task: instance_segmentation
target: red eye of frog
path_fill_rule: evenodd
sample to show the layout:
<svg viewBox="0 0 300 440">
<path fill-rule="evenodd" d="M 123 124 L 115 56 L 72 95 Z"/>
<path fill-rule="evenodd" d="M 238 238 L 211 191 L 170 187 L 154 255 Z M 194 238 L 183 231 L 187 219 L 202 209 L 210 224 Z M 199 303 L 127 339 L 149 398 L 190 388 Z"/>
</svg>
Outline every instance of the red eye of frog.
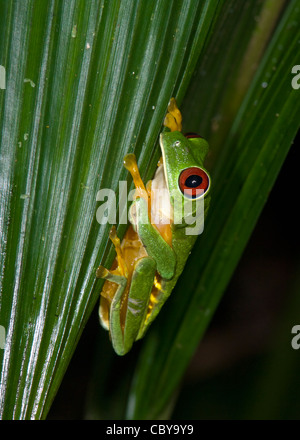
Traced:
<svg viewBox="0 0 300 440">
<path fill-rule="evenodd" d="M 208 175 L 205 170 L 197 167 L 190 167 L 182 171 L 179 177 L 179 187 L 181 191 L 186 197 L 194 199 L 199 197 L 205 194 L 209 188 L 210 180 Z"/>
</svg>

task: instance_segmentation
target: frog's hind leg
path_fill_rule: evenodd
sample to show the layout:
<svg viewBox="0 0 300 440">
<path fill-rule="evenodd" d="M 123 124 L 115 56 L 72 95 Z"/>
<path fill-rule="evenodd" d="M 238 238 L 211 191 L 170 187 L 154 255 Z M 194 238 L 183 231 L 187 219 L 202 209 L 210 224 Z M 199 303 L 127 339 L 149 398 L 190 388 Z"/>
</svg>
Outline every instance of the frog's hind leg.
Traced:
<svg viewBox="0 0 300 440">
<path fill-rule="evenodd" d="M 101 292 L 101 298 L 100 302 L 99 311 L 100 322 L 103 328 L 108 331 L 110 330 L 109 318 L 111 305 L 112 301 L 115 296 L 121 297 L 125 291 L 127 283 L 127 278 L 124 276 L 118 275 L 108 270 L 104 266 L 99 266 L 96 272 L 97 278 L 102 278 L 109 282 L 104 284 L 103 289 Z"/>
<path fill-rule="evenodd" d="M 126 313 L 123 326 L 120 318 L 121 314 L 122 298 L 124 288 L 119 287 L 112 302 L 110 310 L 110 332 L 113 346 L 117 354 L 122 355 L 126 354 L 131 348 L 147 315 L 148 306 L 156 271 L 156 262 L 150 257 L 144 257 L 137 261 L 132 277 L 127 302 Z"/>
</svg>

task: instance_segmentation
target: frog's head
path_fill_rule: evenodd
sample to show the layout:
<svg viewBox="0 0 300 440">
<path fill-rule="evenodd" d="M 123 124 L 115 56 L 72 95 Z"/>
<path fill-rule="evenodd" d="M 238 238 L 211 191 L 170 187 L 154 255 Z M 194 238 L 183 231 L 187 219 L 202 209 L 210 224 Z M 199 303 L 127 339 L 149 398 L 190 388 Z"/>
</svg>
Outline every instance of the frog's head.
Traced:
<svg viewBox="0 0 300 440">
<path fill-rule="evenodd" d="M 208 151 L 208 144 L 206 140 L 196 135 L 183 135 L 180 131 L 164 132 L 160 136 L 160 144 L 162 152 L 165 178 L 174 210 L 174 220 L 177 225 L 181 219 L 184 227 L 189 221 L 186 216 L 194 217 L 203 214 L 203 209 L 199 212 L 199 206 L 205 207 L 203 201 L 210 189 L 210 177 L 203 165 L 204 160 Z M 186 213 L 184 206 L 189 206 L 188 212 L 191 214 Z"/>
</svg>

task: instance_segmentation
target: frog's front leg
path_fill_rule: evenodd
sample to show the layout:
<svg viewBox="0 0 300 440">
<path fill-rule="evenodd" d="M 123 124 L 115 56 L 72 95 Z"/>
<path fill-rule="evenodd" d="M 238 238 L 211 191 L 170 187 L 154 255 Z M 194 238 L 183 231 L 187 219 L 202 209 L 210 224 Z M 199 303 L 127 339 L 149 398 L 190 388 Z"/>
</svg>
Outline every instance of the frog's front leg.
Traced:
<svg viewBox="0 0 300 440">
<path fill-rule="evenodd" d="M 131 348 L 138 335 L 140 329 L 145 320 L 147 313 L 150 296 L 156 271 L 156 262 L 150 257 L 145 257 L 138 260 L 136 264 L 132 275 L 131 282 L 126 277 L 112 274 L 111 272 L 101 266 L 98 268 L 97 275 L 99 277 L 118 284 L 117 290 L 111 302 L 110 310 L 109 329 L 113 346 L 118 355 L 125 355 Z M 127 295 L 126 289 L 129 290 Z M 123 312 L 125 316 L 122 318 Z"/>
<path fill-rule="evenodd" d="M 149 219 L 147 203 L 144 198 L 140 197 L 135 200 L 132 205 L 130 211 L 130 220 L 134 226 L 146 250 L 147 254 L 155 260 L 157 266 L 157 270 L 161 276 L 163 278 L 168 280 L 172 278 L 175 272 L 176 258 L 173 250 L 160 234 L 158 230 L 152 225 Z"/>
</svg>

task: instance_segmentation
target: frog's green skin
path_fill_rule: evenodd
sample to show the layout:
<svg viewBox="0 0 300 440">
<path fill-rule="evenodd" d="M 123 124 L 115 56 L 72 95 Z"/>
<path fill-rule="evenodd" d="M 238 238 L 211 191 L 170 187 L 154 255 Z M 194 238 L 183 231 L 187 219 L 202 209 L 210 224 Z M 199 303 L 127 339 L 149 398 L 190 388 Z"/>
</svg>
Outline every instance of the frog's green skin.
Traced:
<svg viewBox="0 0 300 440">
<path fill-rule="evenodd" d="M 127 281 L 126 277 L 115 275 L 104 269 L 98 276 L 118 284 L 118 288 L 111 304 L 109 323 L 109 329 L 113 346 L 117 354 L 124 355 L 130 350 L 134 341 L 143 337 L 149 326 L 157 315 L 173 289 L 185 265 L 192 248 L 198 235 L 186 235 L 187 224 L 172 224 L 172 247 L 166 242 L 154 226 L 150 223 L 145 199 L 141 197 L 132 202 L 131 211 L 135 214 L 134 227 L 146 250 L 146 256 L 137 261 L 133 274 L 128 297 L 128 305 L 126 315 L 124 331 L 122 330 L 120 320 L 121 299 Z M 180 173 L 186 168 L 193 167 L 204 169 L 203 163 L 208 150 L 208 143 L 202 138 L 187 139 L 180 131 L 164 132 L 160 135 L 160 143 L 163 159 L 164 180 L 162 176 L 162 169 L 158 168 L 157 172 L 152 182 L 152 187 L 157 181 L 160 188 L 166 185 L 169 191 L 177 201 L 183 201 L 184 197 L 178 185 Z M 148 312 L 148 306 L 156 271 L 161 275 L 160 282 L 161 286 L 150 314 Z M 172 218 L 182 218 L 181 210 L 178 211 L 178 206 L 176 202 Z M 205 200 L 204 218 L 209 206 L 209 198 L 208 191 L 204 194 Z M 193 202 L 193 214 L 195 214 L 196 202 Z"/>
</svg>

